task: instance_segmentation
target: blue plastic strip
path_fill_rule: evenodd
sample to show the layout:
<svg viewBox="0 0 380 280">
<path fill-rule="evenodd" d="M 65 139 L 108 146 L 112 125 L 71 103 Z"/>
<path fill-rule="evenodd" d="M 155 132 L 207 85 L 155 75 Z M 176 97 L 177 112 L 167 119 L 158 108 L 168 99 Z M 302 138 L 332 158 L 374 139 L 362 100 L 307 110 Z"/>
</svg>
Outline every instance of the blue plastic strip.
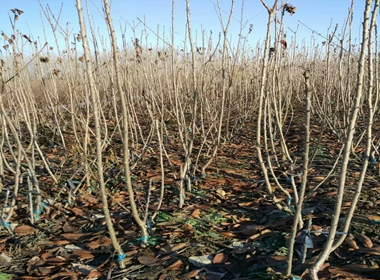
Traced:
<svg viewBox="0 0 380 280">
<path fill-rule="evenodd" d="M 288 196 L 286 200 L 286 203 L 289 205 L 290 204 L 292 199 L 291 196 Z"/>
<path fill-rule="evenodd" d="M 126 256 L 126 254 L 122 253 L 124 254 L 118 254 L 118 258 L 117 256 L 119 262 L 125 261 L 124 260 Z"/>
<path fill-rule="evenodd" d="M 8 222 L 3 222 L 2 225 L 6 228 L 8 228 L 12 233 L 13 230 L 11 224 Z"/>
<path fill-rule="evenodd" d="M 35 212 L 34 213 L 36 221 L 39 221 L 40 219 L 40 214 L 42 213 L 41 209 L 37 209 L 33 211 Z"/>
</svg>

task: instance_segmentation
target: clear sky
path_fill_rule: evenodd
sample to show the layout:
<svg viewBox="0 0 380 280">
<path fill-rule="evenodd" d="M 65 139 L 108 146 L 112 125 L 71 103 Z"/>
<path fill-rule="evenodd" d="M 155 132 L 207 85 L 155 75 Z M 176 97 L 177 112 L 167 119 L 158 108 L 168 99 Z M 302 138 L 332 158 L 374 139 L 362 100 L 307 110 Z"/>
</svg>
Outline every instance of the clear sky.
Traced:
<svg viewBox="0 0 380 280">
<path fill-rule="evenodd" d="M 69 29 L 72 35 L 79 32 L 77 12 L 75 8 L 76 0 L 13 0 L 11 1 L 1 1 L 0 20 L 0 30 L 5 32 L 8 36 L 13 32 L 9 20 L 10 9 L 16 8 L 24 11 L 17 22 L 17 29 L 23 34 L 31 36 L 33 40 L 40 38 L 41 43 L 45 41 L 42 26 L 44 26 L 49 44 L 55 45 L 51 35 L 51 29 L 47 23 L 45 16 L 41 12 L 41 5 L 44 9 L 48 6 L 57 18 L 62 4 L 62 10 L 59 20 L 61 27 L 65 28 L 70 23 Z M 297 31 L 297 43 L 309 42 L 314 33 L 299 22 L 301 22 L 317 32 L 326 35 L 330 24 L 333 28 L 338 24 L 337 35 L 341 32 L 352 0 L 291 0 L 290 3 L 297 8 L 296 13 L 292 16 L 287 14 L 285 20 L 285 30 L 289 39 L 293 35 L 291 31 Z M 135 28 L 137 37 L 141 37 L 141 30 L 145 27 L 137 19 L 145 20 L 146 26 L 155 31 L 160 27 L 160 36 L 165 26 L 165 39 L 170 41 L 171 16 L 171 0 L 111 0 L 111 10 L 119 40 L 121 36 L 120 28 L 125 28 L 126 38 L 129 44 L 134 36 L 132 28 Z M 242 21 L 245 25 L 242 34 L 247 35 L 250 24 L 254 25 L 247 41 L 249 45 L 255 46 L 258 40 L 262 41 L 265 36 L 267 19 L 267 13 L 259 0 L 236 0 L 230 31 L 230 37 L 233 45 L 237 40 L 240 28 L 242 3 L 244 4 Z M 200 45 L 200 31 L 204 30 L 207 36 L 212 31 L 215 36 L 222 30 L 218 17 L 216 8 L 217 0 L 190 0 L 193 29 L 198 31 L 198 45 Z M 175 0 L 175 23 L 176 47 L 181 47 L 184 38 L 186 17 L 185 0 Z M 90 13 L 93 17 L 97 34 L 106 38 L 107 31 L 102 16 L 102 6 L 100 0 L 88 0 Z M 361 22 L 363 16 L 364 0 L 355 0 L 355 25 L 353 31 L 356 37 L 360 36 Z M 231 6 L 231 0 L 219 0 L 225 23 Z M 149 32 L 149 42 L 154 46 L 156 39 L 153 33 Z M 266 0 L 269 6 L 273 5 L 274 0 Z M 320 41 L 324 41 L 324 38 L 316 38 Z M 87 1 L 82 0 L 84 7 Z M 63 37 L 59 34 L 62 43 Z"/>
</svg>

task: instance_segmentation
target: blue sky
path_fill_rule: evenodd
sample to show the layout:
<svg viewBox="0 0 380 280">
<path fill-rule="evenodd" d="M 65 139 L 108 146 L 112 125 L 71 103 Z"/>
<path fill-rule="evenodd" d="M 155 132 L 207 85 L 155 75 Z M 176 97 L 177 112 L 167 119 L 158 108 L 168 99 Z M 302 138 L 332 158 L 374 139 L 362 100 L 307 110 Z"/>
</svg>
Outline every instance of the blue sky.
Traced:
<svg viewBox="0 0 380 280">
<path fill-rule="evenodd" d="M 298 9 L 293 16 L 286 14 L 285 25 L 289 42 L 292 35 L 291 30 L 297 30 L 297 43 L 301 44 L 303 39 L 308 44 L 314 33 L 299 23 L 299 21 L 325 36 L 330 25 L 334 28 L 338 24 L 338 35 L 346 19 L 351 0 L 293 0 L 289 2 Z M 136 27 L 137 35 L 141 36 L 141 31 L 144 27 L 136 18 L 145 19 L 147 27 L 156 31 L 159 25 L 161 34 L 165 26 L 165 39 L 170 40 L 171 17 L 171 0 L 111 0 L 111 9 L 118 38 L 121 38 L 120 27 L 126 28 L 126 37 L 129 44 L 132 40 L 133 34 L 131 26 Z M 38 0 L 15 0 L 11 1 L 2 1 L 2 8 L 0 12 L 1 29 L 9 36 L 12 32 L 8 17 L 9 9 L 16 8 L 24 11 L 17 22 L 17 28 L 21 33 L 44 42 L 43 24 L 50 44 L 55 46 L 51 36 L 51 30 L 45 18 L 41 13 L 41 8 Z M 244 5 L 243 22 L 247 24 L 241 34 L 246 35 L 251 23 L 254 29 L 248 38 L 248 44 L 254 47 L 258 40 L 262 41 L 265 36 L 267 19 L 267 13 L 260 1 L 256 0 L 236 0 L 234 15 L 230 30 L 230 37 L 233 45 L 237 40 L 240 26 L 242 1 Z M 220 25 L 215 7 L 217 0 L 190 0 L 193 30 L 198 30 L 198 40 L 200 40 L 200 32 L 202 28 L 208 36 L 211 29 L 215 37 L 222 30 Z M 57 17 L 62 3 L 62 11 L 59 22 L 63 28 L 70 22 L 70 32 L 79 33 L 77 14 L 74 0 L 59 1 L 39 0 L 43 8 L 48 5 Z M 175 25 L 176 47 L 181 47 L 184 38 L 186 17 L 185 0 L 176 0 Z M 100 0 L 88 0 L 91 14 L 96 25 L 97 32 L 106 38 L 107 31 L 101 14 L 102 8 Z M 360 34 L 361 21 L 365 1 L 361 0 L 355 2 L 355 25 L 353 31 L 357 38 Z M 231 0 L 219 0 L 225 22 L 231 4 Z M 156 37 L 150 32 L 148 39 L 152 45 L 156 43 Z M 269 6 L 273 5 L 273 0 L 266 0 Z M 320 41 L 324 41 L 324 38 L 316 38 Z M 63 40 L 60 34 L 60 44 Z"/>
</svg>

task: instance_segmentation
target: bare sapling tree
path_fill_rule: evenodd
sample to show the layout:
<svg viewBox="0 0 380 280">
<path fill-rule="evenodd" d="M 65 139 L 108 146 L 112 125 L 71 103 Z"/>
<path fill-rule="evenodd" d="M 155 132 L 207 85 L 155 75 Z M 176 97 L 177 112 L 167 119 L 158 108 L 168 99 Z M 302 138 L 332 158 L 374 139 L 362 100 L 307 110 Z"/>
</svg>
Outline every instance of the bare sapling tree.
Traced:
<svg viewBox="0 0 380 280">
<path fill-rule="evenodd" d="M 298 232 L 299 226 L 302 227 L 303 223 L 301 213 L 307 185 L 307 180 L 309 165 L 310 136 L 311 105 L 311 88 L 309 78 L 310 80 L 310 71 L 306 69 L 304 73 L 305 85 L 305 124 L 304 147 L 303 163 L 302 172 L 302 184 L 299 191 L 298 196 L 298 201 L 296 201 L 296 207 L 293 222 L 290 240 L 288 257 L 287 262 L 288 265 L 287 270 L 287 275 L 291 274 L 292 267 L 293 253 L 296 236 Z M 296 188 L 294 192 L 297 192 Z"/>
<path fill-rule="evenodd" d="M 262 149 L 266 156 L 267 168 L 276 187 L 287 196 L 286 201 L 289 205 L 291 201 L 291 197 L 288 191 L 280 182 L 276 173 L 275 168 L 279 166 L 286 166 L 283 161 L 287 161 L 287 171 L 283 173 L 290 179 L 294 189 L 296 189 L 294 178 L 297 174 L 293 171 L 295 162 L 291 157 L 285 140 L 284 123 L 288 118 L 288 114 L 291 109 L 291 102 L 286 100 L 291 100 L 290 92 L 294 91 L 291 84 L 285 87 L 286 83 L 283 83 L 283 67 L 291 68 L 291 65 L 287 65 L 282 60 L 286 59 L 287 43 L 281 38 L 286 38 L 283 31 L 284 19 L 286 10 L 292 8 L 283 3 L 280 10 L 281 14 L 281 20 L 277 19 L 278 15 L 276 15 L 275 24 L 275 39 L 274 46 L 270 49 L 268 71 L 268 78 L 265 92 L 263 116 L 263 145 Z M 280 143 L 282 159 L 280 159 L 276 150 L 276 142 Z M 297 194 L 293 202 L 297 203 Z M 290 211 L 285 206 L 285 210 Z"/>
<path fill-rule="evenodd" d="M 272 88 L 268 92 L 267 96 L 268 116 L 268 128 L 270 132 L 270 140 L 273 151 L 274 151 L 274 140 L 278 138 L 281 146 L 282 159 L 289 161 L 291 165 L 294 165 L 294 161 L 291 157 L 285 140 L 284 124 L 287 119 L 289 113 L 293 107 L 291 93 L 294 90 L 291 83 L 283 83 L 282 79 L 286 77 L 283 72 L 286 70 L 296 72 L 288 58 L 288 44 L 286 40 L 286 34 L 284 31 L 285 16 L 286 12 L 292 15 L 292 9 L 295 8 L 286 2 L 281 5 L 280 16 L 276 15 L 275 22 L 275 41 L 270 54 L 270 66 L 271 79 L 269 84 Z M 275 162 L 279 165 L 278 158 L 274 153 Z M 285 194 L 289 197 L 289 195 L 285 190 Z M 271 169 L 271 173 L 273 173 L 272 168 Z"/>
<path fill-rule="evenodd" d="M 126 180 L 126 186 L 128 191 L 129 199 L 129 204 L 131 208 L 133 217 L 140 228 L 142 236 L 141 239 L 141 246 L 144 247 L 147 245 L 149 235 L 146 224 L 144 223 L 144 219 L 141 219 L 139 212 L 136 205 L 133 187 L 132 186 L 130 170 L 130 164 L 129 129 L 129 114 L 128 110 L 127 101 L 123 90 L 122 81 L 120 74 L 120 67 L 116 37 L 111 16 L 110 8 L 108 0 L 103 0 L 104 7 L 107 25 L 109 30 L 112 48 L 113 62 L 114 69 L 116 76 L 116 82 L 117 88 L 121 102 L 123 123 L 123 157 L 124 173 Z"/>
<path fill-rule="evenodd" d="M 362 166 L 361 171 L 349 212 L 345 220 L 343 235 L 336 240 L 337 231 L 341 214 L 341 210 L 346 184 L 347 176 L 352 144 L 357 123 L 357 119 L 363 95 L 363 86 L 366 69 L 366 64 L 367 54 L 371 52 L 372 44 L 369 40 L 370 35 L 373 31 L 376 24 L 376 15 L 378 11 L 379 0 L 366 0 L 365 4 L 360 56 L 358 63 L 358 72 L 356 82 L 356 87 L 354 99 L 351 109 L 351 113 L 348 126 L 347 135 L 344 144 L 343 157 L 340 169 L 338 185 L 338 190 L 335 202 L 329 233 L 323 249 L 319 255 L 317 261 L 309 268 L 310 277 L 314 280 L 318 279 L 318 272 L 326 260 L 333 251 L 340 246 L 346 237 L 355 208 L 360 195 L 370 157 L 370 153 L 372 146 L 372 138 L 371 133 L 372 127 L 373 113 L 371 87 L 366 95 L 368 106 L 367 139 L 365 153 Z M 370 74 L 374 69 L 367 68 Z M 371 11 L 372 5 L 374 10 Z M 371 85 L 371 78 L 369 84 Z"/>
<path fill-rule="evenodd" d="M 197 128 L 198 110 L 198 104 L 199 94 L 197 86 L 196 65 L 196 55 L 195 44 L 193 36 L 191 17 L 190 0 L 186 0 L 186 8 L 187 32 L 189 40 L 190 49 L 191 57 L 191 86 L 190 90 L 192 95 L 191 107 L 191 117 L 189 126 L 187 129 L 188 137 L 186 134 L 184 146 L 185 150 L 185 155 L 184 164 L 181 168 L 180 175 L 180 204 L 183 204 L 184 195 L 183 188 L 183 183 L 186 182 L 187 184 L 187 189 L 191 191 L 191 178 L 189 178 L 189 172 L 191 167 L 192 161 L 192 155 L 196 133 Z"/>
<path fill-rule="evenodd" d="M 242 1 L 240 11 L 240 16 L 239 23 L 240 21 L 239 32 L 239 36 L 237 41 L 236 52 L 233 54 L 234 58 L 233 65 L 232 65 L 228 79 L 228 89 L 226 95 L 226 104 L 225 131 L 225 135 L 227 139 L 231 139 L 233 135 L 234 130 L 237 124 L 241 119 L 236 117 L 235 125 L 230 128 L 232 106 L 233 102 L 231 94 L 235 85 L 234 80 L 238 80 L 238 72 L 240 64 L 243 59 L 242 56 L 244 55 L 242 51 L 243 39 L 243 30 L 246 24 L 243 20 L 244 16 L 244 9 L 245 1 Z"/>
<path fill-rule="evenodd" d="M 100 120 L 99 99 L 93 75 L 93 71 L 92 60 L 87 38 L 87 33 L 85 25 L 81 0 L 76 0 L 76 7 L 78 14 L 78 19 L 80 26 L 84 56 L 86 64 L 86 69 L 88 85 L 91 97 L 91 102 L 94 112 L 94 119 L 96 139 L 96 153 L 98 177 L 98 181 L 100 189 L 100 193 L 102 201 L 102 207 L 110 237 L 113 245 L 118 255 L 118 258 L 120 269 L 125 267 L 124 261 L 125 255 L 117 239 L 111 218 L 110 212 L 108 206 L 108 200 L 104 178 L 102 147 Z"/>
<path fill-rule="evenodd" d="M 178 128 L 178 132 L 180 140 L 182 144 L 185 155 L 188 154 L 187 148 L 189 147 L 188 138 L 187 123 L 184 116 L 183 108 L 181 104 L 179 91 L 179 86 L 177 82 L 179 74 L 178 68 L 179 68 L 178 62 L 176 59 L 176 51 L 174 47 L 175 41 L 175 0 L 172 0 L 171 23 L 171 53 L 170 68 L 171 72 L 170 74 L 170 78 L 166 79 L 171 82 L 167 84 L 170 89 L 169 96 L 174 112 Z M 186 173 L 183 171 L 183 167 L 181 167 L 179 177 L 180 175 L 180 181 L 178 185 L 179 189 L 179 204 L 179 208 L 183 207 L 185 197 L 183 180 Z M 186 46 L 183 47 L 186 49 Z"/>
<path fill-rule="evenodd" d="M 222 10 L 220 6 L 219 0 L 217 2 L 219 20 L 222 28 L 223 36 L 223 40 L 222 59 L 221 64 L 222 86 L 222 92 L 220 109 L 219 114 L 219 118 L 217 128 L 217 133 L 212 153 L 210 157 L 206 163 L 202 166 L 202 170 L 201 172 L 204 177 L 206 174 L 206 169 L 212 162 L 216 156 L 218 149 L 220 145 L 223 126 L 224 114 L 225 110 L 226 98 L 228 82 L 231 77 L 227 77 L 232 73 L 229 73 L 227 66 L 228 50 L 228 37 L 227 39 L 230 24 L 233 16 L 235 1 L 233 0 L 231 2 L 231 6 L 229 14 L 226 25 L 224 25 L 222 14 Z M 228 130 L 226 133 L 228 134 Z"/>
<path fill-rule="evenodd" d="M 266 166 L 262 152 L 262 136 L 263 130 L 262 125 L 265 105 L 265 101 L 267 93 L 268 88 L 267 87 L 268 75 L 269 71 L 268 66 L 270 54 L 270 46 L 271 32 L 273 20 L 275 16 L 278 11 L 278 0 L 276 0 L 271 8 L 266 4 L 264 0 L 260 0 L 268 12 L 268 17 L 267 30 L 264 49 L 264 53 L 262 61 L 261 70 L 261 75 L 259 93 L 259 106 L 257 114 L 256 127 L 256 148 L 258 155 L 259 163 L 264 176 L 265 183 L 268 193 L 271 197 L 274 203 L 278 208 L 283 210 L 290 211 L 286 205 L 282 205 L 278 199 L 273 191 L 269 177 L 268 170 L 267 166 Z"/>
</svg>

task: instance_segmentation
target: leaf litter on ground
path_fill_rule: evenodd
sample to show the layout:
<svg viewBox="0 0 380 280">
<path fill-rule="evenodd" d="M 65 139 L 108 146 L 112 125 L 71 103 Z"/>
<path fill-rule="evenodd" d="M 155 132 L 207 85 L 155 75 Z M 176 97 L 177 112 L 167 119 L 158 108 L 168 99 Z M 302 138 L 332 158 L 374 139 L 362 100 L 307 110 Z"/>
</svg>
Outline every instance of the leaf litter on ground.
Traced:
<svg viewBox="0 0 380 280">
<path fill-rule="evenodd" d="M 34 225 L 30 224 L 27 205 L 20 204 L 12 219 L 17 222 L 13 229 L 13 237 L 4 231 L 0 237 L 1 265 L 4 276 L 17 275 L 22 279 L 57 277 L 101 279 L 111 273 L 116 280 L 125 277 L 133 279 L 163 279 L 165 274 L 175 279 L 201 277 L 208 279 L 232 279 L 236 278 L 269 279 L 286 270 L 286 237 L 290 230 L 292 219 L 288 214 L 277 210 L 265 192 L 259 166 L 256 162 L 250 134 L 235 135 L 243 140 L 239 144 L 225 143 L 214 165 L 210 166 L 205 178 L 198 178 L 192 192 L 187 192 L 184 208 L 179 210 L 175 202 L 178 192 L 173 175 L 169 174 L 165 180 L 166 192 L 165 201 L 154 222 L 152 235 L 149 239 L 149 247 L 144 249 L 137 246 L 139 242 L 138 228 L 134 223 L 127 204 L 128 196 L 124 189 L 124 182 L 121 176 L 109 184 L 111 212 L 117 235 L 126 253 L 126 269 L 120 272 L 115 268 L 116 258 L 107 232 L 100 199 L 95 185 L 90 188 L 79 187 L 75 195 L 68 201 L 66 187 L 53 185 L 47 174 L 41 173 L 40 177 L 44 193 L 55 201 L 41 215 L 41 219 Z M 377 208 L 363 204 L 354 218 L 351 241 L 343 244 L 322 271 L 321 279 L 327 279 L 332 275 L 339 275 L 343 278 L 362 277 L 377 279 L 380 249 Z M 327 231 L 331 217 L 331 199 L 336 190 L 328 181 L 307 201 L 309 208 L 304 208 L 304 215 L 312 218 L 316 230 Z M 146 200 L 146 188 L 149 178 L 160 179 L 160 169 L 152 169 L 149 160 L 142 160 L 133 171 L 134 185 L 136 189 L 136 198 L 142 206 Z M 316 233 L 311 236 L 314 247 L 308 251 L 307 260 L 311 262 L 322 247 L 325 236 Z M 62 157 L 58 147 L 48 151 L 53 167 L 62 169 Z M 325 179 L 322 166 L 312 169 L 311 182 L 318 183 Z M 369 187 L 364 190 L 367 197 L 379 195 L 379 184 L 374 181 L 368 181 Z M 63 165 L 68 173 L 74 174 L 79 170 L 80 162 L 71 161 Z M 179 166 L 182 162 L 174 153 L 179 149 L 173 139 L 171 152 L 173 164 Z M 122 162 L 121 155 L 114 151 L 106 160 L 110 166 L 117 162 Z M 290 149 L 299 145 L 301 137 L 295 137 L 289 144 Z M 153 188 L 151 201 L 157 201 L 160 188 Z M 335 151 L 334 141 L 327 141 L 330 151 Z M 115 144 L 110 150 L 119 151 L 120 147 Z M 79 177 L 70 179 L 76 182 L 82 181 Z M 11 178 L 8 174 L 4 181 Z M 327 155 L 321 150 L 323 157 Z"/>
</svg>

